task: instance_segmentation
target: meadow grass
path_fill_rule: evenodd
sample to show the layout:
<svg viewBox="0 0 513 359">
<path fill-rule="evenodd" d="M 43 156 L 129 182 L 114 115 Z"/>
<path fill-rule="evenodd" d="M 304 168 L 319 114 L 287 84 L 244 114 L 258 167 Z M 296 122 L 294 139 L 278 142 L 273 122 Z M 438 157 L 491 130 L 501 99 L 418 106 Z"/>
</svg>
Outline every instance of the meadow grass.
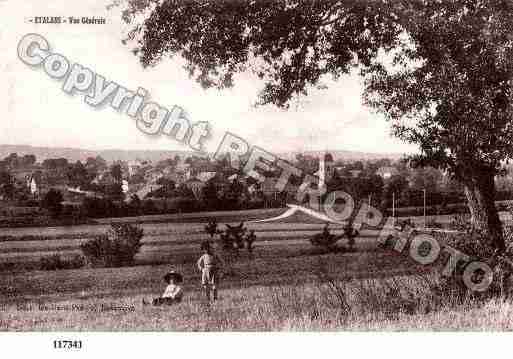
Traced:
<svg viewBox="0 0 513 359">
<path fill-rule="evenodd" d="M 513 326 L 513 304 L 509 302 L 495 300 L 480 304 L 469 302 L 454 306 L 447 304 L 435 309 L 428 309 L 424 306 L 415 304 L 409 309 L 391 303 L 378 279 L 375 283 L 353 283 L 347 287 L 347 307 L 341 305 L 340 301 L 325 287 L 315 284 L 276 286 L 260 286 L 226 289 L 221 292 L 220 300 L 212 304 L 207 304 L 198 290 L 190 291 L 182 303 L 169 307 L 148 307 L 140 304 L 145 295 L 111 295 L 98 299 L 93 299 L 94 293 L 89 292 L 84 300 L 79 296 L 72 300 L 57 300 L 51 304 L 45 303 L 46 309 L 38 309 L 38 302 L 27 302 L 22 306 L 18 304 L 7 304 L 2 307 L 0 326 L 1 330 L 26 330 L 49 331 L 55 330 L 94 331 L 262 331 L 277 331 L 404 330 L 511 330 Z M 362 296 L 362 287 L 370 291 L 368 296 Z M 63 310 L 67 306 L 76 308 Z"/>
<path fill-rule="evenodd" d="M 252 258 L 242 256 L 230 265 L 230 273 L 225 273 L 221 287 L 219 301 L 209 304 L 204 299 L 199 284 L 199 276 L 191 262 L 173 267 L 184 273 L 186 295 L 182 303 L 168 307 L 143 306 L 141 301 L 159 295 L 163 289 L 162 276 L 170 265 L 91 269 L 65 270 L 51 272 L 39 271 L 16 273 L 0 277 L 0 287 L 4 295 L 0 301 L 0 329 L 8 331 L 49 331 L 66 330 L 83 331 L 269 331 L 410 330 L 511 330 L 513 326 L 513 304 L 509 301 L 492 300 L 485 302 L 465 301 L 459 302 L 449 297 L 438 298 L 431 289 L 437 284 L 436 272 L 415 266 L 406 259 L 388 252 L 368 252 L 364 253 L 298 255 L 284 258 L 274 255 Z"/>
<path fill-rule="evenodd" d="M 322 250 L 313 248 L 304 233 L 320 229 L 319 225 L 290 223 L 254 225 L 262 232 L 253 255 L 242 252 L 237 256 L 227 256 L 218 303 L 209 304 L 204 300 L 195 263 L 200 254 L 198 245 L 203 237 L 203 223 L 145 223 L 147 245 L 143 247 L 134 266 L 119 268 L 85 268 L 70 270 L 44 271 L 17 268 L 0 272 L 0 330 L 13 331 L 89 330 L 138 331 L 261 331 L 410 330 L 512 330 L 513 303 L 508 300 L 493 299 L 485 301 L 462 300 L 437 292 L 439 263 L 432 267 L 418 265 L 406 255 L 378 249 L 372 238 L 358 237 L 357 252 L 326 253 Z M 1 245 L 6 252 L 26 248 L 27 252 L 15 255 L 42 255 L 35 249 L 61 250 L 66 245 L 104 230 L 103 226 L 79 226 L 67 228 L 49 228 L 35 236 L 34 229 L 8 234 L 19 237 L 5 237 Z M 169 307 L 154 308 L 141 305 L 143 300 L 158 296 L 163 289 L 162 275 L 171 268 L 183 273 L 185 280 L 184 287 L 186 295 L 182 303 Z"/>
</svg>

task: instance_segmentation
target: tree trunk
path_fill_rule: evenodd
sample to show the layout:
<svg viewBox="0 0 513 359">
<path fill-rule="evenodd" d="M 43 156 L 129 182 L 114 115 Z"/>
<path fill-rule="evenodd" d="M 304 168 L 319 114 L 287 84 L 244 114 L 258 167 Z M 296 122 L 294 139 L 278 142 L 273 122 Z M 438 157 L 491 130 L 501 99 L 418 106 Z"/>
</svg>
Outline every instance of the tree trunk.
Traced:
<svg viewBox="0 0 513 359">
<path fill-rule="evenodd" d="M 471 216 L 471 223 L 474 229 L 478 230 L 490 240 L 489 243 L 501 252 L 505 251 L 505 246 L 503 230 L 495 204 L 495 190 L 494 175 L 491 173 L 481 173 L 474 176 L 464 183 L 465 187 L 465 191 Z"/>
</svg>

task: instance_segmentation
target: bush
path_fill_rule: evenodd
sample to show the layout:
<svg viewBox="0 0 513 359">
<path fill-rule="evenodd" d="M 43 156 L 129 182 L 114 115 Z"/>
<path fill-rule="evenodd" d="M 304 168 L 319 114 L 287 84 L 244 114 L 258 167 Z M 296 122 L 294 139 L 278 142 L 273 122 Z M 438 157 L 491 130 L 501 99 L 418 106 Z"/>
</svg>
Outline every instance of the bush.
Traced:
<svg viewBox="0 0 513 359">
<path fill-rule="evenodd" d="M 183 198 L 178 201 L 177 206 L 180 212 L 185 213 L 189 213 L 199 211 L 201 210 L 201 206 L 199 202 L 196 199 L 192 198 Z"/>
<path fill-rule="evenodd" d="M 41 203 L 41 207 L 49 211 L 54 218 L 58 217 L 62 211 L 62 207 L 63 197 L 61 192 L 52 188 L 44 197 Z"/>
<path fill-rule="evenodd" d="M 455 297 L 459 298 L 462 301 L 468 298 L 484 300 L 493 297 L 498 297 L 507 298 L 512 296 L 513 292 L 512 282 L 513 278 L 513 228 L 509 226 L 504 227 L 504 231 L 506 246 L 507 250 L 503 253 L 498 253 L 488 237 L 473 228 L 465 217 L 460 218 L 455 218 L 452 225 L 462 233 L 447 235 L 442 235 L 442 241 L 466 254 L 470 259 L 466 262 L 459 262 L 451 278 L 442 278 L 441 283 L 442 290 L 446 292 L 451 292 L 456 293 Z M 466 264 L 473 261 L 480 261 L 484 262 L 490 266 L 493 272 L 493 281 L 488 289 L 482 293 L 469 291 L 462 281 L 462 277 Z"/>
<path fill-rule="evenodd" d="M 71 259 L 66 260 L 62 258 L 60 254 L 56 254 L 41 258 L 40 263 L 40 270 L 51 270 L 72 269 L 82 268 L 85 264 L 85 260 L 81 255 L 77 255 Z"/>
<path fill-rule="evenodd" d="M 330 232 L 326 226 L 323 231 L 314 235 L 310 239 L 310 243 L 315 247 L 319 247 L 328 252 L 336 252 L 341 249 L 337 246 L 337 242 L 347 234 L 341 235 L 335 235 Z"/>
<path fill-rule="evenodd" d="M 150 199 L 147 199 L 142 202 L 142 211 L 144 214 L 145 215 L 149 215 L 158 214 L 159 212 L 158 208 L 156 206 L 154 201 Z"/>
<path fill-rule="evenodd" d="M 92 266 L 97 267 L 116 267 L 132 265 L 135 257 L 142 245 L 141 240 L 143 236 L 143 229 L 130 224 L 111 224 L 111 227 L 106 234 L 97 236 L 97 237 L 81 245 L 81 249 L 84 255 Z"/>
<path fill-rule="evenodd" d="M 428 219 L 426 222 L 426 227 L 429 228 L 434 228 L 441 229 L 443 227 L 441 223 L 437 222 L 437 220 L 433 218 L 434 219 Z"/>
<path fill-rule="evenodd" d="M 87 197 L 82 201 L 81 211 L 83 216 L 91 218 L 100 218 L 109 216 L 116 212 L 114 204 L 109 200 L 101 198 L 91 198 Z"/>
<path fill-rule="evenodd" d="M 36 200 L 30 199 L 26 201 L 24 201 L 23 206 L 30 207 L 39 207 L 40 205 L 40 203 Z"/>
</svg>

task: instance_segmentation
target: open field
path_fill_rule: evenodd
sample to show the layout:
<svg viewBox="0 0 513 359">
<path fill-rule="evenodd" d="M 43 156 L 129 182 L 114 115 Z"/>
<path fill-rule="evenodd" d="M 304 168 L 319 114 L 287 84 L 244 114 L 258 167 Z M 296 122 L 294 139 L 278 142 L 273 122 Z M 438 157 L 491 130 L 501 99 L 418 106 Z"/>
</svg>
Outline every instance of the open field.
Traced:
<svg viewBox="0 0 513 359">
<path fill-rule="evenodd" d="M 3 269 L 9 264 L 24 264 L 37 262 L 43 257 L 58 253 L 65 258 L 80 254 L 80 244 L 106 232 L 112 222 L 119 222 L 138 223 L 144 230 L 143 246 L 136 259 L 139 264 L 168 263 L 180 262 L 192 252 L 195 256 L 201 242 L 209 237 L 204 231 L 204 226 L 209 218 L 215 218 L 221 223 L 220 228 L 224 230 L 224 224 L 237 224 L 241 221 L 253 218 L 265 218 L 282 212 L 284 210 L 254 210 L 237 212 L 214 212 L 204 213 L 200 222 L 177 223 L 177 215 L 142 217 L 111 220 L 107 219 L 96 225 L 81 225 L 65 227 L 30 228 L 14 228 L 3 230 L 0 236 L 0 265 Z M 280 248 L 290 251 L 311 248 L 308 239 L 314 234 L 322 230 L 323 224 L 299 214 L 293 220 L 298 222 L 280 223 L 247 223 L 246 228 L 255 230 L 258 239 L 255 246 L 257 252 L 261 251 L 266 252 L 269 247 L 280 252 Z M 371 250 L 375 245 L 376 230 L 363 230 L 358 245 L 361 249 Z M 342 234 L 342 225 L 332 225 L 331 230 L 336 234 Z M 184 214 L 189 220 L 194 219 L 198 220 L 197 214 Z M 223 217 L 233 221 L 220 221 Z"/>
<path fill-rule="evenodd" d="M 326 254 L 312 248 L 307 238 L 322 229 L 322 224 L 306 223 L 302 219 L 287 223 L 248 223 L 246 227 L 256 230 L 258 238 L 253 256 L 242 251 L 237 259 L 228 260 L 222 280 L 219 302 L 209 305 L 203 300 L 195 262 L 199 255 L 199 243 L 207 237 L 202 231 L 206 220 L 184 223 L 155 221 L 152 217 L 146 222 L 139 220 L 145 232 L 143 246 L 134 267 L 48 271 L 30 270 L 15 266 L 0 274 L 0 330 L 175 330 L 179 331 L 216 330 L 444 330 L 458 329 L 477 330 L 489 329 L 513 330 L 513 305 L 509 302 L 467 303 L 451 305 L 451 298 L 444 298 L 448 305 L 439 305 L 431 289 L 436 286 L 440 262 L 430 267 L 418 265 L 408 257 L 395 252 L 379 249 L 376 242 L 377 230 L 363 230 L 356 240 L 357 251 Z M 105 231 L 108 227 L 106 220 L 104 224 L 40 229 L 14 229 L 4 232 L 0 238 L 0 264 L 12 263 L 17 264 L 38 263 L 40 258 L 56 252 L 65 257 L 80 253 L 79 246 L 81 242 Z M 170 267 L 184 274 L 186 295 L 183 302 L 172 307 L 153 308 L 142 306 L 142 299 L 158 296 L 163 290 L 162 276 Z M 231 213 L 232 224 L 241 220 L 245 213 Z M 334 233 L 341 233 L 341 226 L 331 226 Z"/>
<path fill-rule="evenodd" d="M 156 261 L 166 260 L 169 256 L 173 256 L 186 250 L 197 252 L 201 242 L 209 237 L 205 233 L 199 233 L 202 224 L 195 225 L 191 224 L 190 229 L 183 228 L 178 232 L 173 225 L 169 225 L 169 233 L 161 232 L 156 235 L 148 234 L 143 238 L 141 251 L 138 255 L 137 260 L 145 263 Z M 10 261 L 14 258 L 19 258 L 15 261 L 23 260 L 23 258 L 39 258 L 54 253 L 60 253 L 65 257 L 80 251 L 79 247 L 81 243 L 93 238 L 93 234 L 77 239 L 72 238 L 68 239 L 26 240 L 12 240 L 0 242 L 0 263 Z M 268 225 L 262 232 L 256 231 L 258 239 L 255 245 L 257 251 L 262 247 L 274 246 L 282 244 L 288 247 L 295 245 L 309 245 L 308 238 L 320 230 L 321 226 L 309 229 L 295 231 L 278 229 L 274 232 L 270 232 Z M 366 242 L 372 239 L 372 233 L 365 233 Z M 342 234 L 341 229 L 335 229 L 334 233 Z M 157 251 L 158 256 L 147 254 Z M 362 246 L 365 240 L 362 236 Z M 146 231 L 147 226 L 142 226 Z"/>
<path fill-rule="evenodd" d="M 0 277 L 0 287 L 5 295 L 0 302 L 0 330 L 124 330 L 190 331 L 251 330 L 448 330 L 454 329 L 475 330 L 513 330 L 513 305 L 509 302 L 494 301 L 479 305 L 471 303 L 430 309 L 429 284 L 435 282 L 436 275 L 415 265 L 401 256 L 383 252 L 363 253 L 317 255 L 286 257 L 269 256 L 255 259 L 243 258 L 233 266 L 233 273 L 223 278 L 219 301 L 210 306 L 203 300 L 198 283 L 199 277 L 191 263 L 173 266 L 185 274 L 185 297 L 183 302 L 171 307 L 146 307 L 141 304 L 142 299 L 157 296 L 162 290 L 161 276 L 170 266 L 166 265 L 108 269 L 89 269 L 23 273 Z M 319 270 L 337 279 L 346 296 L 344 303 L 316 274 Z M 398 293 L 389 293 L 390 288 L 400 288 L 406 295 L 413 294 L 417 301 L 397 304 Z"/>
<path fill-rule="evenodd" d="M 144 230 L 143 246 L 137 258 L 139 264 L 164 263 L 172 263 L 197 246 L 208 237 L 204 232 L 204 227 L 209 218 L 215 218 L 221 223 L 236 224 L 240 222 L 270 217 L 282 213 L 285 209 L 271 209 L 269 210 L 260 210 L 193 213 L 177 215 L 162 215 L 98 220 L 97 224 L 57 227 L 11 228 L 3 229 L 0 235 L 0 267 L 5 268 L 20 263 L 36 263 L 43 257 L 59 253 L 65 258 L 80 254 L 80 244 L 106 232 L 112 222 L 138 223 Z M 323 224 L 301 213 L 283 222 L 261 223 L 247 223 L 246 228 L 255 230 L 258 238 L 255 244 L 257 250 L 272 246 L 273 250 L 277 250 L 284 245 L 287 249 L 309 247 L 308 239 L 317 232 L 321 231 Z M 375 239 L 378 234 L 377 230 L 363 229 L 356 241 L 359 250 L 371 250 L 376 247 Z M 443 215 L 444 216 L 428 217 L 428 221 L 434 220 L 442 226 L 447 226 L 455 216 Z M 331 230 L 336 234 L 342 234 L 342 225 L 331 225 Z M 510 213 L 502 212 L 501 219 L 505 222 L 511 221 Z M 423 226 L 423 218 L 413 217 L 413 221 L 419 225 Z M 181 219 L 188 222 L 179 222 Z"/>
<path fill-rule="evenodd" d="M 172 266 L 184 273 L 186 296 L 183 303 L 170 308 L 148 308 L 141 305 L 142 298 L 156 296 L 162 291 L 163 285 L 161 278 L 170 265 L 138 266 L 127 268 L 66 270 L 51 272 L 38 271 L 8 275 L 0 277 L 0 286 L 5 294 L 0 305 L 0 328 L 8 330 L 41 330 L 54 329 L 103 330 L 108 329 L 121 330 L 142 329 L 165 330 L 279 330 L 284 323 L 279 317 L 272 319 L 264 312 L 280 305 L 288 305 L 291 299 L 302 301 L 308 293 L 314 299 L 318 290 L 316 272 L 321 265 L 326 267 L 328 272 L 335 276 L 343 274 L 359 278 L 391 276 L 401 276 L 418 272 L 422 268 L 415 268 L 404 258 L 383 253 L 372 252 L 359 254 L 335 255 L 314 255 L 288 256 L 282 252 L 275 255 L 268 253 L 260 258 L 243 257 L 230 268 L 230 272 L 224 276 L 219 302 L 210 307 L 203 301 L 199 286 L 199 276 L 191 262 Z M 102 305 L 107 307 L 113 305 L 120 308 L 96 312 Z M 76 306 L 73 310 L 65 306 Z M 294 298 L 287 297 L 294 292 Z M 336 308 L 332 308 L 331 313 L 336 312 Z"/>
</svg>

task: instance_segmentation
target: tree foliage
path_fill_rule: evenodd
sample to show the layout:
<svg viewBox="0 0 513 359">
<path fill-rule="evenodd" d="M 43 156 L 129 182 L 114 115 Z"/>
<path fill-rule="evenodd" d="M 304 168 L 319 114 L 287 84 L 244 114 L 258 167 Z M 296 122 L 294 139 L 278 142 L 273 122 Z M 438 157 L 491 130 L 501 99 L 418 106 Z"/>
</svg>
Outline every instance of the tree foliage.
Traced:
<svg viewBox="0 0 513 359">
<path fill-rule="evenodd" d="M 67 171 L 67 176 L 71 186 L 85 188 L 90 182 L 93 178 L 89 174 L 87 170 L 83 164 L 79 160 L 74 164 L 70 165 Z"/>
<path fill-rule="evenodd" d="M 110 173 L 116 182 L 119 183 L 122 181 L 123 177 L 123 173 L 121 164 L 117 163 L 115 164 L 113 164 L 110 168 Z"/>
<path fill-rule="evenodd" d="M 63 198 L 62 193 L 59 191 L 54 189 L 50 189 L 41 202 L 41 207 L 49 211 L 53 217 L 57 217 L 61 214 L 62 210 L 62 206 Z"/>
<path fill-rule="evenodd" d="M 260 93 L 258 104 L 272 103 L 285 108 L 295 95 L 306 94 L 310 87 L 317 86 L 323 76 L 329 74 L 337 77 L 348 72 L 356 60 L 367 65 L 382 46 L 390 46 L 395 40 L 398 29 L 389 17 L 388 5 L 372 1 L 338 0 L 317 1 L 313 0 L 297 1 L 206 0 L 202 1 L 167 0 L 162 2 L 147 0 L 130 0 L 122 18 L 134 25 L 124 41 L 135 41 L 134 53 L 139 57 L 143 66 L 154 66 L 163 58 L 177 55 L 185 60 L 188 73 L 205 88 L 216 87 L 221 89 L 233 86 L 234 75 L 249 69 L 265 82 L 264 87 Z M 154 8 L 142 23 L 136 23 L 137 16 L 149 9 Z"/>
<path fill-rule="evenodd" d="M 392 67 L 377 61 L 365 71 L 368 75 L 366 93 L 367 102 L 387 115 L 392 122 L 396 135 L 408 142 L 419 144 L 423 153 L 416 158 L 422 165 L 431 165 L 449 170 L 462 181 L 474 175 L 476 169 L 498 173 L 502 162 L 513 154 L 511 115 L 511 84 L 513 72 L 513 3 L 504 1 L 460 1 L 443 2 L 425 1 L 413 1 L 402 7 L 401 25 L 408 36 L 396 47 L 392 60 Z"/>
</svg>

